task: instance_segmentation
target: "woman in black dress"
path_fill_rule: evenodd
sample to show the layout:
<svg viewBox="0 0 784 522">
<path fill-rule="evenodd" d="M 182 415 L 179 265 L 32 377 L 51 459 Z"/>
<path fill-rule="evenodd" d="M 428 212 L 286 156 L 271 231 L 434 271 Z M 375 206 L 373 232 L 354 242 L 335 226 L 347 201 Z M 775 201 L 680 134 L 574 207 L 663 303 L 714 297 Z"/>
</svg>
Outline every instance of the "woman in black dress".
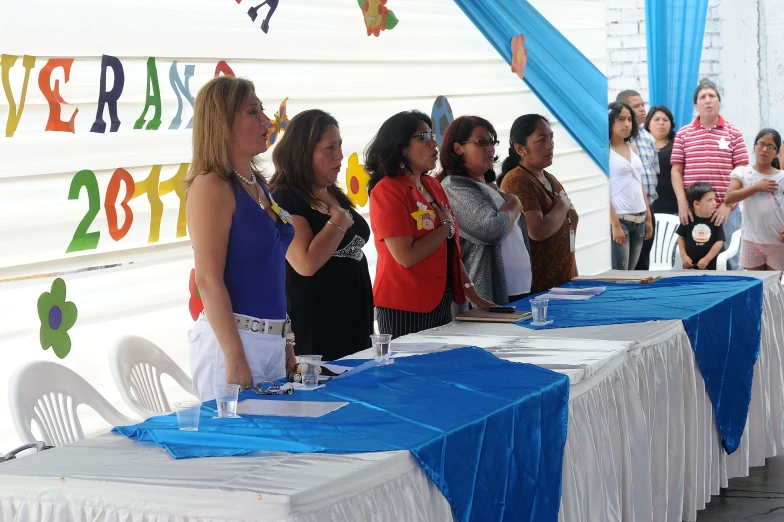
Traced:
<svg viewBox="0 0 784 522">
<path fill-rule="evenodd" d="M 658 199 L 653 203 L 652 212 L 678 215 L 678 203 L 672 186 L 671 173 L 671 157 L 674 138 L 676 134 L 674 126 L 672 113 L 665 106 L 655 106 L 650 109 L 644 124 L 644 128 L 651 133 L 656 141 L 656 146 L 658 151 L 660 171 L 658 177 L 657 189 Z"/>
<path fill-rule="evenodd" d="M 296 337 L 295 352 L 299 354 L 321 354 L 328 362 L 370 347 L 370 336 L 373 332 L 373 298 L 367 260 L 362 250 L 369 239 L 370 231 L 368 224 L 354 208 L 347 196 L 336 184 L 342 161 L 342 142 L 337 121 L 329 114 L 320 110 L 307 110 L 292 118 L 285 133 L 273 151 L 274 174 L 270 181 L 274 201 L 291 214 L 296 235 L 287 252 L 286 292 L 289 314 Z"/>
</svg>

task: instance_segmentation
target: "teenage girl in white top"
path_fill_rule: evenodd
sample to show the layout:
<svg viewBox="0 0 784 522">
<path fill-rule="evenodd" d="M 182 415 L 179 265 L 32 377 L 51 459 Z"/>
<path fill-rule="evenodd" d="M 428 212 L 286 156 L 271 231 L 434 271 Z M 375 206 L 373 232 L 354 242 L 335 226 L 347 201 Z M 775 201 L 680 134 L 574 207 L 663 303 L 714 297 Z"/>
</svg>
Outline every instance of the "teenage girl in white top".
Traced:
<svg viewBox="0 0 784 522">
<path fill-rule="evenodd" d="M 749 270 L 784 270 L 784 171 L 780 170 L 778 154 L 781 148 L 781 137 L 775 129 L 766 128 L 759 132 L 754 142 L 756 162 L 753 166 L 739 166 L 731 174 L 732 179 L 724 202 L 731 205 L 744 200 L 740 265 Z"/>
<path fill-rule="evenodd" d="M 609 104 L 610 152 L 610 183 L 612 247 L 612 268 L 616 270 L 631 270 L 636 266 L 644 240 L 653 237 L 653 219 L 642 182 L 643 167 L 634 145 L 628 142 L 637 134 L 637 125 L 631 109 L 625 102 L 614 102 Z"/>
</svg>

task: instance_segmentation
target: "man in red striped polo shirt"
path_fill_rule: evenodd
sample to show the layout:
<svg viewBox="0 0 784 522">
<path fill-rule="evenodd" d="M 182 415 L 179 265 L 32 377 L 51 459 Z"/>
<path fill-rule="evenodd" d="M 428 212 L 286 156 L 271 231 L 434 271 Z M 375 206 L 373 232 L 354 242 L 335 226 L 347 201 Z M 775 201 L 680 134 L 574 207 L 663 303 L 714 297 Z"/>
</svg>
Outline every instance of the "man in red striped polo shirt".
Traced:
<svg viewBox="0 0 784 522">
<path fill-rule="evenodd" d="M 698 182 L 708 183 L 715 190 L 717 208 L 713 216 L 713 221 L 716 225 L 723 226 L 726 238 L 725 250 L 729 245 L 732 234 L 741 228 L 741 213 L 737 205 L 732 207 L 724 203 L 725 194 L 730 183 L 730 175 L 735 167 L 748 164 L 749 158 L 742 134 L 736 127 L 724 120 L 720 114 L 721 99 L 715 84 L 704 79 L 695 90 L 693 98 L 698 117 L 692 122 L 679 130 L 674 140 L 671 159 L 672 167 L 672 184 L 678 203 L 680 220 L 685 225 L 693 220 L 693 215 L 689 207 L 685 189 Z M 730 269 L 738 269 L 737 256 L 728 261 Z"/>
</svg>

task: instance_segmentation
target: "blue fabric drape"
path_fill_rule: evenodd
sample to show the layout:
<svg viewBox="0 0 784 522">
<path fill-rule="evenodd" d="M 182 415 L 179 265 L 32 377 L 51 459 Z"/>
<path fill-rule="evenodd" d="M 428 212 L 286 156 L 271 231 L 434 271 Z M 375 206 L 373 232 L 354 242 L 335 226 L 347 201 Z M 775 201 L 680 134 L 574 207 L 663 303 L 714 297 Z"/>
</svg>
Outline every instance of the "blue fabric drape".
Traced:
<svg viewBox="0 0 784 522">
<path fill-rule="evenodd" d="M 396 359 L 395 364 L 372 368 L 348 378 L 329 382 L 324 389 L 287 396 L 260 396 L 245 391 L 239 399 L 345 401 L 350 404 L 319 418 L 300 418 L 245 415 L 240 419 L 212 419 L 213 412 L 203 409 L 198 432 L 179 432 L 175 416 L 154 417 L 136 426 L 114 428 L 121 434 L 143 440 L 150 440 L 166 448 L 174 458 L 237 455 L 262 450 L 268 451 L 346 453 L 409 449 L 452 506 L 456 518 L 461 521 L 557 521 L 560 501 L 562 462 L 567 430 L 569 378 L 537 366 L 501 360 L 480 348 L 463 348 L 444 352 Z"/>
<path fill-rule="evenodd" d="M 609 149 L 607 109 L 608 82 L 606 77 L 562 34 L 526 0 L 454 0 L 457 4 L 505 60 L 511 64 L 511 42 L 513 37 L 522 33 L 525 37 L 525 46 L 528 52 L 528 58 L 524 80 L 542 102 L 605 173 L 609 175 Z"/>
<path fill-rule="evenodd" d="M 650 106 L 664 105 L 672 111 L 677 129 L 691 122 L 693 111 L 693 92 L 697 85 L 708 6 L 708 0 L 646 0 L 646 34 L 648 61 Z"/>
<path fill-rule="evenodd" d="M 666 278 L 647 285 L 617 284 L 595 281 L 575 281 L 564 286 L 606 286 L 606 292 L 587 301 L 566 301 L 550 300 L 547 317 L 553 319 L 553 323 L 543 328 L 559 328 L 643 322 L 654 320 L 681 319 L 690 341 L 709 396 L 713 406 L 722 444 L 728 454 L 737 450 L 747 420 L 753 374 L 753 367 L 759 355 L 763 298 L 763 283 L 760 279 L 735 276 L 686 276 Z M 530 310 L 529 298 L 513 304 L 522 310 Z M 517 323 L 528 328 L 539 329 L 527 323 Z"/>
</svg>

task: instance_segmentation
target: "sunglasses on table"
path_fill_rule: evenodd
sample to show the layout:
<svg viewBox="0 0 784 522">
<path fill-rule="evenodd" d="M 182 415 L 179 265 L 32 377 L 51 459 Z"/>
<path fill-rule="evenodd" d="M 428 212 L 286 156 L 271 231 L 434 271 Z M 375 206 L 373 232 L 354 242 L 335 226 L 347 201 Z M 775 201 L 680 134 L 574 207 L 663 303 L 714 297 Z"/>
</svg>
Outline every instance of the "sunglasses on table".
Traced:
<svg viewBox="0 0 784 522">
<path fill-rule="evenodd" d="M 279 385 L 271 381 L 262 381 L 255 386 L 252 390 L 256 395 L 277 395 L 292 394 L 294 390 L 293 386 L 289 383 Z"/>
</svg>

